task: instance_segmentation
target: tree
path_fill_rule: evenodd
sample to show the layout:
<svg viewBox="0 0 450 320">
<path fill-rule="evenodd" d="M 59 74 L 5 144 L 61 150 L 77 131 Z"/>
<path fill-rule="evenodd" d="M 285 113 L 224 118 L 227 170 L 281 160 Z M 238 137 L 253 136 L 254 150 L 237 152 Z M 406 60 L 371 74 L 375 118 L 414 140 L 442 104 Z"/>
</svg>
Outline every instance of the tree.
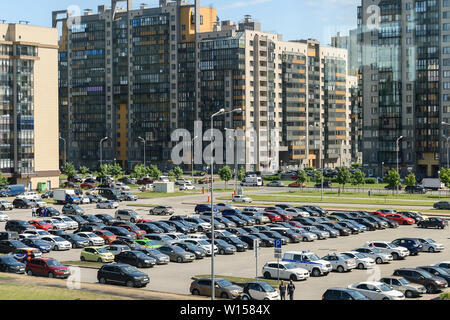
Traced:
<svg viewBox="0 0 450 320">
<path fill-rule="evenodd" d="M 303 184 L 307 182 L 308 177 L 305 171 L 301 170 L 299 172 L 298 170 L 297 178 L 296 182 L 300 184 L 303 188 Z"/>
<path fill-rule="evenodd" d="M 448 168 L 442 168 L 440 169 L 439 178 L 441 183 L 444 183 L 447 188 L 450 188 L 450 169 Z"/>
<path fill-rule="evenodd" d="M 179 167 L 177 166 L 171 170 L 173 175 L 177 181 L 178 180 L 179 180 L 183 174 L 183 170 Z"/>
<path fill-rule="evenodd" d="M 316 184 L 321 184 L 322 182 L 322 175 L 321 171 L 317 170 L 314 173 L 314 180 Z"/>
<path fill-rule="evenodd" d="M 146 171 L 148 171 L 145 173 L 154 179 L 152 180 L 158 180 L 160 178 L 161 174 L 161 172 L 156 165 L 150 165 L 152 166 L 148 167 Z"/>
<path fill-rule="evenodd" d="M 409 175 L 405 177 L 405 182 L 407 186 L 415 186 L 416 184 L 416 178 L 414 174 L 412 173 L 409 174 Z"/>
<path fill-rule="evenodd" d="M 396 189 L 400 183 L 401 182 L 399 173 L 394 169 L 393 168 L 387 172 L 384 178 L 384 181 L 388 183 L 388 186 L 392 189 Z"/>
<path fill-rule="evenodd" d="M 80 166 L 79 168 L 79 172 L 83 175 L 85 175 L 89 173 L 90 171 L 90 169 L 88 167 L 84 166 Z"/>
<path fill-rule="evenodd" d="M 241 181 L 243 181 L 245 178 L 245 169 L 242 165 L 239 170 L 238 176 L 238 180 Z"/>
<path fill-rule="evenodd" d="M 107 166 L 107 173 L 115 178 L 119 177 L 119 176 L 123 175 L 124 171 L 120 165 L 117 162 L 112 165 Z"/>
<path fill-rule="evenodd" d="M 108 165 L 106 164 L 100 164 L 97 170 L 97 177 L 101 179 L 106 178 L 106 177 L 108 174 Z"/>
<path fill-rule="evenodd" d="M 365 179 L 365 173 L 358 169 L 354 171 L 351 177 L 351 184 L 355 186 L 364 185 Z"/>
<path fill-rule="evenodd" d="M 3 189 L 7 184 L 8 186 L 8 180 L 5 176 L 4 178 L 1 172 L 0 173 L 0 188 Z"/>
<path fill-rule="evenodd" d="M 350 182 L 351 176 L 350 172 L 347 168 L 343 167 L 342 167 L 338 169 L 338 172 L 336 178 L 337 183 L 341 184 L 344 190 L 345 187 L 345 184 L 347 184 Z"/>
<path fill-rule="evenodd" d="M 362 167 L 362 164 L 358 163 L 352 163 L 351 166 L 352 169 L 358 169 Z"/>
<path fill-rule="evenodd" d="M 133 178 L 137 179 L 141 179 L 146 175 L 147 169 L 143 164 L 139 164 L 134 167 L 133 172 L 129 175 Z"/>
<path fill-rule="evenodd" d="M 219 169 L 218 173 L 220 177 L 224 182 L 225 180 L 225 189 L 227 189 L 227 183 L 232 179 L 233 175 L 232 171 L 228 165 L 226 166 L 225 166 L 220 169 Z"/>
<path fill-rule="evenodd" d="M 63 174 L 67 175 L 68 178 L 71 178 L 75 176 L 76 175 L 76 171 L 74 165 L 70 162 L 66 162 L 62 168 L 61 171 Z"/>
</svg>

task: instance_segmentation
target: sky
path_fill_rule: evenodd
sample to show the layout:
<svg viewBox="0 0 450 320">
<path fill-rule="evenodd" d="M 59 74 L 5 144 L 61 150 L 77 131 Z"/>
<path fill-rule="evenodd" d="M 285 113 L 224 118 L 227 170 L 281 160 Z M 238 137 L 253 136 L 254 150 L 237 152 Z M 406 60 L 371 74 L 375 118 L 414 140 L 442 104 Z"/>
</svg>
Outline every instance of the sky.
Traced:
<svg viewBox="0 0 450 320">
<path fill-rule="evenodd" d="M 282 34 L 284 40 L 295 40 L 311 38 L 318 39 L 324 44 L 329 44 L 331 37 L 339 31 L 345 34 L 351 29 L 356 28 L 356 18 L 357 6 L 361 0 L 201 0 L 201 5 L 205 7 L 213 7 L 218 9 L 218 15 L 221 20 L 231 20 L 238 23 L 246 14 L 251 15 L 254 20 L 260 22 L 262 26 L 262 31 L 271 32 Z M 33 25 L 46 26 L 51 27 L 51 15 L 52 11 L 69 9 L 82 11 L 88 7 L 96 13 L 98 5 L 110 4 L 111 0 L 15 0 L 9 5 L 3 4 L 0 14 L 0 20 L 4 20 L 8 23 L 17 23 L 21 20 L 28 21 Z M 134 7 L 138 7 L 141 3 L 145 3 L 151 7 L 159 6 L 159 0 L 133 0 Z"/>
</svg>

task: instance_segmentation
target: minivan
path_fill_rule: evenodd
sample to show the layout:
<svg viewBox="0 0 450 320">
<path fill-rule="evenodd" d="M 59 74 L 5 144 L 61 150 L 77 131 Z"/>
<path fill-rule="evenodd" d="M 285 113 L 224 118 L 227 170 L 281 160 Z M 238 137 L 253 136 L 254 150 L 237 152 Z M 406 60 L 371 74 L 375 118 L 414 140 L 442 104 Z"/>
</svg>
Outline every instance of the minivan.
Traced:
<svg viewBox="0 0 450 320">
<path fill-rule="evenodd" d="M 129 221 L 133 223 L 134 223 L 137 221 L 142 219 L 135 211 L 128 209 L 120 209 L 122 210 L 117 210 L 115 213 L 115 219 L 120 220 Z"/>
</svg>

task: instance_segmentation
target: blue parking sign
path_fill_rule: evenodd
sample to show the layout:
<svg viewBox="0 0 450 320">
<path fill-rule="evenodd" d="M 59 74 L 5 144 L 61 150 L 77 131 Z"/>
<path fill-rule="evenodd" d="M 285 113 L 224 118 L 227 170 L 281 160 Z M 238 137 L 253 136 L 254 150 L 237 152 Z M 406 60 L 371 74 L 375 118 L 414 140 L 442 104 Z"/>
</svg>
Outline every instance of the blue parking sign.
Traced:
<svg viewBox="0 0 450 320">
<path fill-rule="evenodd" d="M 277 248 L 281 248 L 282 244 L 282 241 L 278 239 L 276 239 L 274 243 L 274 247 Z"/>
</svg>

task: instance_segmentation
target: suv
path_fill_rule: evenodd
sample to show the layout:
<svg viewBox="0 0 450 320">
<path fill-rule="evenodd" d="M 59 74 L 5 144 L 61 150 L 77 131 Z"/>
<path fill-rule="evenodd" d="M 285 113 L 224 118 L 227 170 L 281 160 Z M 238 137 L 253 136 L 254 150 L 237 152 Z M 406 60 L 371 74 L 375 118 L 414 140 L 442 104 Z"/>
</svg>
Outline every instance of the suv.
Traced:
<svg viewBox="0 0 450 320">
<path fill-rule="evenodd" d="M 157 206 L 149 210 L 149 214 L 152 215 L 172 215 L 174 214 L 174 210 L 172 207 L 168 206 Z"/>
<path fill-rule="evenodd" d="M 120 209 L 122 210 L 117 210 L 115 213 L 115 219 L 120 220 L 129 221 L 133 223 L 134 223 L 137 221 L 142 219 L 135 211 L 127 209 Z"/>
<path fill-rule="evenodd" d="M 14 209 L 15 208 L 31 208 L 36 206 L 38 206 L 30 201 L 31 200 L 26 199 L 22 199 L 16 198 L 13 202 Z"/>
<path fill-rule="evenodd" d="M 418 255 L 420 251 L 422 251 L 423 246 L 417 238 L 400 238 L 392 241 L 393 244 L 407 248 L 410 252 L 410 255 Z"/>
<path fill-rule="evenodd" d="M 30 229 L 34 229 L 36 228 L 28 223 L 28 222 L 20 220 L 10 220 L 6 222 L 5 229 L 7 231 L 14 231 L 20 234 L 24 232 L 25 230 Z"/>
<path fill-rule="evenodd" d="M 447 225 L 448 227 L 448 223 L 446 220 L 439 218 L 430 217 L 430 218 L 423 220 L 418 222 L 417 225 L 420 228 L 437 228 L 444 229 Z"/>
<path fill-rule="evenodd" d="M 116 284 L 120 283 L 124 284 L 129 287 L 144 287 L 148 284 L 150 280 L 147 274 L 143 273 L 139 271 L 135 268 L 127 264 L 112 264 L 108 265 L 103 265 L 99 270 L 97 274 L 97 279 L 101 284 L 105 284 L 109 282 Z"/>
<path fill-rule="evenodd" d="M 326 290 L 326 291 L 322 296 L 322 300 L 371 300 L 358 291 L 353 289 L 345 288 L 331 288 Z"/>
<path fill-rule="evenodd" d="M 309 251 L 299 251 L 285 252 L 282 261 L 285 262 L 289 262 L 293 263 L 297 267 L 299 267 L 308 270 L 312 276 L 316 277 L 322 275 L 328 275 L 328 273 L 332 271 L 332 266 L 330 262 L 320 259 L 317 255 L 313 253 Z"/>
<path fill-rule="evenodd" d="M 226 280 L 219 278 L 215 278 L 215 297 L 219 297 L 223 299 L 230 299 L 237 298 L 243 291 L 242 287 L 233 284 Z M 212 282 L 210 278 L 202 278 L 194 280 L 191 284 L 189 290 L 192 295 L 202 295 L 211 296 L 211 288 Z"/>
<path fill-rule="evenodd" d="M 405 191 L 406 193 L 419 194 L 424 194 L 426 193 L 426 189 L 424 187 L 420 185 L 415 185 L 417 186 L 407 186 L 405 187 Z"/>
<path fill-rule="evenodd" d="M 403 269 L 398 269 L 394 271 L 393 275 L 402 277 L 413 283 L 424 285 L 426 289 L 427 293 L 433 293 L 437 292 L 441 289 L 446 288 L 448 285 L 445 279 L 435 276 L 424 270 L 407 268 L 401 268 Z"/>
<path fill-rule="evenodd" d="M 381 251 L 389 254 L 392 255 L 393 259 L 396 260 L 403 259 L 407 256 L 409 255 L 409 250 L 404 247 L 399 246 L 388 241 L 368 241 L 370 242 L 366 242 L 366 244 L 362 247 L 369 248 L 377 248 Z"/>
<path fill-rule="evenodd" d="M 68 278 L 70 274 L 70 270 L 67 266 L 63 265 L 58 261 L 52 258 L 32 258 L 26 264 L 25 271 L 28 275 L 32 276 L 36 275 L 37 276 L 47 276 L 50 278 L 58 277 L 56 278 Z"/>
<path fill-rule="evenodd" d="M 267 262 L 264 266 L 262 270 L 263 276 L 267 279 L 280 277 L 278 278 L 283 279 L 292 280 L 294 281 L 305 280 L 309 278 L 309 274 L 308 270 L 301 268 L 297 267 L 293 264 L 288 262 L 279 262 L 281 263 L 273 262 Z"/>
</svg>

